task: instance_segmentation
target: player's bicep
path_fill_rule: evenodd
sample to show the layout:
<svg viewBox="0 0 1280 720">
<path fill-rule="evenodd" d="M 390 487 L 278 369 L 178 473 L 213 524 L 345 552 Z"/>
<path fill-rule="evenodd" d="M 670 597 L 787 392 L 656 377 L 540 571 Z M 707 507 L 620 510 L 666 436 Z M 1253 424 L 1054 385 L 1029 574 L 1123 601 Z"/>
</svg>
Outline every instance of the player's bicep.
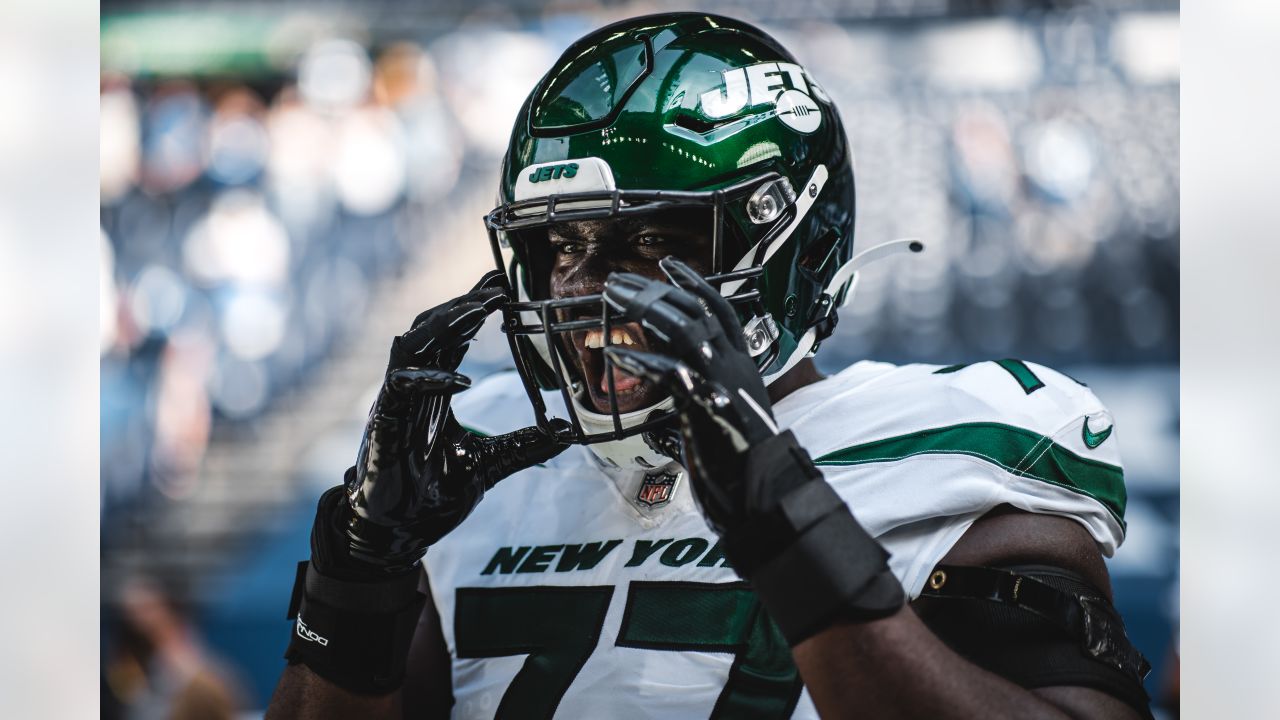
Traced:
<svg viewBox="0 0 1280 720">
<path fill-rule="evenodd" d="M 1120 699 L 1100 690 L 1089 687 L 1073 686 L 1053 686 L 1033 689 L 1031 692 L 1074 718 L 1087 718 L 1091 720 L 1142 720 L 1143 716 L 1136 709 Z"/>
<path fill-rule="evenodd" d="M 1009 505 L 1002 505 L 993 509 L 974 522 L 942 559 L 941 563 L 974 566 L 1005 566 L 1023 564 L 1035 564 L 1063 568 L 1079 575 L 1110 599 L 1111 589 L 1109 574 L 1097 544 L 1082 524 L 1068 518 L 1024 512 Z"/>
<path fill-rule="evenodd" d="M 407 669 L 403 692 L 404 718 L 414 720 L 449 719 L 453 701 L 450 656 L 443 635 L 439 615 L 435 607 L 427 575 L 423 571 L 418 589 L 425 594 L 427 599 L 418 623 L 407 662 Z"/>
</svg>

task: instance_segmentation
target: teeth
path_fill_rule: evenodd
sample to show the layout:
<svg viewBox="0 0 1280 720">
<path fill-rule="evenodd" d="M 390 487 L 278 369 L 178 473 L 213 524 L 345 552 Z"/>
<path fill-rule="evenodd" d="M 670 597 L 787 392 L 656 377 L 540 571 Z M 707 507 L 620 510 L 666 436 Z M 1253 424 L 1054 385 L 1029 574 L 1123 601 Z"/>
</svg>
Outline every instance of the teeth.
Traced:
<svg viewBox="0 0 1280 720">
<path fill-rule="evenodd" d="M 637 343 L 627 330 L 620 328 L 610 328 L 610 345 L 636 345 Z M 588 330 L 585 336 L 584 341 L 585 346 L 590 349 L 600 349 L 604 347 L 603 336 L 603 330 Z"/>
</svg>

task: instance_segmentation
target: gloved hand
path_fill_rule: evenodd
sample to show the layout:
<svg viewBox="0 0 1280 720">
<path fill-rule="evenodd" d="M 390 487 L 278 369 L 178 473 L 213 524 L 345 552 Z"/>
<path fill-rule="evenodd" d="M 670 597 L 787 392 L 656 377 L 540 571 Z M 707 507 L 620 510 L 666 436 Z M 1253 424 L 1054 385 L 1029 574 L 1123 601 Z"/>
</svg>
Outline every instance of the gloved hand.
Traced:
<svg viewBox="0 0 1280 720">
<path fill-rule="evenodd" d="M 751 583 L 792 646 L 838 619 L 861 621 L 893 614 L 905 603 L 901 586 L 887 568 L 887 552 L 859 524 L 790 432 L 778 432 L 765 386 L 747 350 L 741 324 L 728 301 L 684 263 L 669 257 L 659 263 L 672 285 L 633 274 L 612 274 L 605 284 L 604 298 L 629 320 L 640 323 L 657 341 L 654 353 L 614 345 L 604 349 L 610 361 L 625 372 L 664 387 L 675 399 L 683 445 L 683 463 L 689 471 L 694 495 L 708 524 L 720 535 L 735 570 Z"/>
<path fill-rule="evenodd" d="M 508 475 L 554 457 L 569 446 L 554 435 L 533 426 L 495 437 L 483 437 L 461 427 L 449 407 L 453 393 L 470 388 L 470 379 L 456 372 L 469 343 L 491 313 L 506 302 L 500 271 L 490 271 L 469 293 L 420 314 L 408 331 L 394 340 L 384 384 L 371 410 L 355 466 L 347 472 L 345 486 L 332 489 L 321 502 L 313 538 L 313 562 L 320 573 L 347 579 L 374 579 L 410 571 L 430 546 L 451 531 L 469 515 L 486 491 Z"/>
<path fill-rule="evenodd" d="M 605 350 L 610 360 L 624 372 L 666 388 L 677 402 L 683 446 L 683 462 L 691 476 L 695 495 L 709 524 L 721 535 L 746 519 L 746 489 L 742 487 L 747 450 L 777 434 L 766 389 L 756 366 L 748 352 L 741 324 L 728 301 L 687 265 L 670 256 L 659 263 L 673 285 L 630 273 L 613 273 L 603 289 L 606 300 L 629 320 L 641 323 L 665 353 L 645 352 L 613 345 Z"/>
<path fill-rule="evenodd" d="M 490 313 L 506 302 L 501 272 L 488 273 L 469 293 L 418 315 L 409 331 L 394 340 L 382 388 L 370 412 L 355 467 L 347 471 L 346 482 L 322 495 L 312 531 L 310 563 L 301 563 L 287 617 L 297 620 L 286 656 L 290 663 L 302 663 L 324 679 L 357 694 L 385 694 L 403 683 L 410 644 L 425 598 L 417 589 L 416 566 L 426 549 L 460 524 L 493 485 L 510 474 L 553 457 L 569 446 L 554 433 L 532 427 L 495 437 L 482 437 L 461 427 L 450 410 L 451 395 L 470 386 L 470 380 L 456 372 L 470 342 Z"/>
</svg>

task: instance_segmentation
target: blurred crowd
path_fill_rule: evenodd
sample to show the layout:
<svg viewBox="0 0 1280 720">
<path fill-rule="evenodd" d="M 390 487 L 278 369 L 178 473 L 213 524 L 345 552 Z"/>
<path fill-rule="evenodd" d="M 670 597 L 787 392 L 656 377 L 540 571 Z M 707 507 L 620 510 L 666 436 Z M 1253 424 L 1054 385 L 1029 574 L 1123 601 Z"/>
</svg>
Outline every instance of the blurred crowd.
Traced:
<svg viewBox="0 0 1280 720">
<path fill-rule="evenodd" d="M 378 292 L 426 247 L 448 259 L 490 253 L 479 216 L 468 238 L 432 238 L 432 231 L 474 204 L 461 201 L 496 188 L 497 166 L 519 103 L 565 45 L 610 18 L 586 12 L 392 29 L 300 23 L 286 17 L 258 65 L 244 66 L 242 49 L 222 66 L 183 62 L 174 36 L 168 53 L 146 54 L 143 41 L 104 15 L 101 91 L 101 474 L 104 541 L 121 518 L 194 493 L 206 451 L 218 428 L 251 426 L 282 394 L 305 383 L 377 307 Z M 900 237 L 922 237 L 930 251 L 869 269 L 818 360 L 828 368 L 863 358 L 951 363 L 1014 355 L 1053 365 L 1176 365 L 1178 356 L 1179 98 L 1176 13 L 1113 13 L 1085 7 L 1062 12 L 938 22 L 864 24 L 791 17 L 761 23 L 794 51 L 837 101 L 854 150 L 858 190 L 857 240 L 863 246 Z M 223 25 L 194 25 L 196 33 L 227 32 Z"/>
<path fill-rule="evenodd" d="M 108 620 L 109 651 L 103 659 L 101 685 L 101 716 L 107 720 L 128 718 L 132 720 L 233 720 L 250 704 L 236 670 L 207 649 L 191 621 L 187 602 L 181 599 L 184 591 L 166 587 L 152 578 L 134 577 L 123 583 L 118 593 L 118 600 Z"/>
<path fill-rule="evenodd" d="M 313 45 L 299 61 L 296 78 L 253 84 L 224 79 L 136 78 L 106 72 L 102 81 L 102 465 L 105 502 L 134 494 L 144 481 L 170 496 L 181 496 L 193 480 L 213 420 L 245 420 L 262 412 L 272 396 L 304 379 L 362 319 L 378 281 L 395 274 L 412 248 L 415 218 L 444 201 L 458 180 L 463 148 L 455 117 L 440 101 L 430 58 L 413 44 L 385 47 L 373 64 L 365 49 L 348 40 L 330 40 Z"/>
</svg>

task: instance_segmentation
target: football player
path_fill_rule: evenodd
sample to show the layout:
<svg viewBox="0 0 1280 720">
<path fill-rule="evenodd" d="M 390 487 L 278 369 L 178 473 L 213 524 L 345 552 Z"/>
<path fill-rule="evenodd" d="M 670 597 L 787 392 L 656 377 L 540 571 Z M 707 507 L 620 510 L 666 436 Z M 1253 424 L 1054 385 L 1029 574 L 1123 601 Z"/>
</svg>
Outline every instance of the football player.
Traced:
<svg viewBox="0 0 1280 720">
<path fill-rule="evenodd" d="M 1147 717 L 1146 663 L 1127 639 L 1112 603 L 1104 559 L 1123 541 L 1125 492 L 1112 417 L 1086 386 L 1048 368 L 1011 359 L 947 367 L 860 362 L 826 378 L 810 359 L 831 331 L 865 261 L 922 245 L 907 240 L 854 253 L 854 179 L 841 119 L 819 82 L 767 34 L 735 19 L 693 13 L 642 17 L 602 28 L 572 45 L 535 88 L 519 113 L 501 174 L 500 205 L 486 219 L 497 267 L 465 295 L 421 314 L 396 341 L 353 469 L 318 503 L 310 562 L 301 565 L 291 610 L 297 621 L 269 717 L 661 718 L 910 717 Z M 456 371 L 469 342 L 489 315 L 500 311 L 517 368 L 475 385 Z"/>
</svg>

